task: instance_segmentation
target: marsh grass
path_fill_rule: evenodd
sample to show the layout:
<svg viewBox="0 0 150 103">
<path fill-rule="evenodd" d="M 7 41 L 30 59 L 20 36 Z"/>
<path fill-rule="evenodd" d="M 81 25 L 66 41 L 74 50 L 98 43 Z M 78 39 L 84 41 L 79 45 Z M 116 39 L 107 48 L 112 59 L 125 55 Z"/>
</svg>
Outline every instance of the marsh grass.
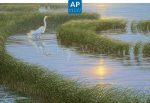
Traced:
<svg viewBox="0 0 150 103">
<path fill-rule="evenodd" d="M 73 20 L 62 25 L 67 28 L 68 27 L 70 28 L 83 29 L 95 31 L 99 31 L 99 32 L 108 30 L 112 29 L 114 30 L 121 29 L 125 31 L 126 27 L 126 23 L 128 23 L 124 20 L 120 19 L 107 19 L 91 20 L 87 20 L 91 18 L 87 18 L 84 20 Z"/>
<path fill-rule="evenodd" d="M 61 26 L 58 30 L 58 38 L 61 42 L 61 44 L 70 45 L 77 45 L 82 49 L 90 52 L 101 53 L 109 54 L 119 56 L 123 56 L 129 54 L 129 48 L 131 44 L 127 43 L 117 40 L 110 39 L 106 37 L 102 36 L 101 37 L 101 32 L 109 30 L 116 30 L 120 29 L 121 31 L 125 31 L 126 29 L 126 24 L 127 22 L 123 20 L 111 19 L 102 19 L 97 20 L 73 20 L 66 23 Z M 150 21 L 148 20 L 144 21 L 142 21 L 136 22 L 138 21 L 133 21 L 131 24 L 131 31 L 134 33 L 140 32 L 145 34 L 149 33 L 150 27 Z M 146 56 L 150 56 L 150 43 L 143 44 L 139 42 L 135 44 L 134 50 L 134 54 L 137 55 L 138 55 L 138 50 L 141 45 L 145 45 L 143 47 L 143 53 L 144 57 Z"/>
<path fill-rule="evenodd" d="M 145 34 L 145 35 L 149 33 L 150 31 L 150 20 L 142 20 L 140 21 L 133 21 L 131 27 L 131 29 L 133 33 L 139 33 L 137 32 L 141 33 Z M 146 43 L 145 45 L 144 43 L 143 52 L 143 53 L 145 57 L 148 56 L 149 58 L 150 54 L 150 51 L 149 53 L 150 49 L 150 43 Z M 137 43 L 135 47 L 135 54 L 137 54 L 139 46 L 141 45 L 141 43 Z"/>
<path fill-rule="evenodd" d="M 17 11 L 22 12 L 33 12 L 38 11 L 39 8 L 43 6 L 46 7 L 50 7 L 52 9 L 56 9 L 67 8 L 67 4 L 63 3 L 65 4 L 61 3 L 63 4 L 52 3 L 48 4 L 49 3 L 46 4 L 42 3 L 44 4 L 34 3 L 35 4 L 32 3 L 28 4 L 30 3 L 26 3 L 22 4 L 23 3 L 18 4 L 12 3 L 14 4 L 7 4 L 3 3 L 5 4 L 0 4 L 0 11 L 4 11 L 13 12 L 11 11 L 15 12 L 19 12 Z"/>
<path fill-rule="evenodd" d="M 114 30 L 119 29 L 123 31 L 125 31 L 126 27 L 127 21 L 120 19 L 101 19 L 103 20 L 99 20 L 97 25 L 96 26 L 96 31 L 103 31 L 107 30 L 112 29 Z"/>
<path fill-rule="evenodd" d="M 132 33 L 137 33 L 138 32 L 137 27 L 137 22 L 136 21 L 132 21 L 131 24 L 131 28 L 130 26 L 131 30 Z"/>
<path fill-rule="evenodd" d="M 150 31 L 150 20 L 143 20 L 139 21 L 133 21 L 131 26 L 131 30 L 134 32 L 132 33 L 137 32 L 141 32 L 145 34 L 149 33 Z"/>
<path fill-rule="evenodd" d="M 150 57 L 150 43 L 146 43 L 144 46 L 143 51 L 144 56 L 146 56 Z"/>
<path fill-rule="evenodd" d="M 58 29 L 58 39 L 59 39 L 63 42 L 68 42 L 69 44 L 74 43 L 76 43 L 81 46 L 85 48 L 86 49 L 88 48 L 90 51 L 102 53 L 108 54 L 123 55 L 128 53 L 129 45 L 128 43 L 125 43 L 118 40 L 113 40 L 103 36 L 96 34 L 97 31 L 102 31 L 112 29 L 125 29 L 126 22 L 122 20 L 81 20 L 77 21 L 71 21 L 64 24 Z"/>
<path fill-rule="evenodd" d="M 32 28 L 37 26 L 41 24 L 41 23 L 40 19 L 44 17 L 45 14 L 21 14 L 20 13 L 18 14 L 0 14 L 0 25 L 2 25 L 0 28 L 0 63 L 0 83 L 9 88 L 23 95 L 34 98 L 40 101 L 38 102 L 41 103 L 147 103 L 149 99 L 146 95 L 138 94 L 138 92 L 135 92 L 127 89 L 119 89 L 111 87 L 97 86 L 91 87 L 86 85 L 82 85 L 76 81 L 72 80 L 69 79 L 53 71 L 47 71 L 46 69 L 39 66 L 28 64 L 20 61 L 16 59 L 9 55 L 5 49 L 5 42 L 8 36 L 14 33 L 21 32 L 26 32 Z M 71 40 L 74 41 L 79 41 L 86 44 L 88 43 L 92 43 L 92 45 L 97 45 L 97 43 L 102 43 L 99 41 L 108 41 L 104 39 L 99 39 L 93 31 L 81 31 L 82 35 L 78 37 L 78 29 L 74 29 L 73 34 L 75 30 L 75 32 L 74 37 L 76 38 Z M 65 16 L 67 15 L 65 14 L 46 14 L 52 17 L 51 19 L 48 19 L 49 23 L 50 21 L 61 19 L 60 25 L 61 24 L 66 21 L 71 19 L 72 17 Z M 94 19 L 93 15 L 89 14 L 90 15 L 86 14 L 86 16 L 73 17 L 74 18 L 78 19 L 89 18 L 89 16 L 91 16 L 90 18 Z M 63 33 L 68 33 L 67 31 L 63 29 Z M 81 37 L 86 41 L 81 41 Z M 84 36 L 85 33 L 87 33 L 87 37 Z M 109 43 L 114 43 L 114 41 L 110 41 Z M 92 42 L 96 40 L 97 41 L 98 39 L 98 42 Z M 71 36 L 68 40 L 72 38 L 72 34 Z M 64 37 L 66 36 L 64 35 L 60 35 Z M 107 42 L 105 45 L 108 46 Z M 118 45 L 118 42 L 115 43 Z M 59 24 L 58 22 L 57 25 Z"/>
</svg>

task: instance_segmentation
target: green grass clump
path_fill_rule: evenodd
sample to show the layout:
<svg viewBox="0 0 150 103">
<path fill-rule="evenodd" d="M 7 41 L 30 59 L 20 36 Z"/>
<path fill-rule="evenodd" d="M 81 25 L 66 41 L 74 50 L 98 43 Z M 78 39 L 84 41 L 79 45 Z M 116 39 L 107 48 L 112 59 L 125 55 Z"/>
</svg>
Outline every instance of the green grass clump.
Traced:
<svg viewBox="0 0 150 103">
<path fill-rule="evenodd" d="M 124 20 L 110 19 L 102 19 L 98 20 L 80 20 L 76 21 L 78 20 L 73 20 L 62 25 L 66 27 L 66 28 L 70 27 L 68 28 L 72 28 L 85 29 L 95 31 L 103 31 L 113 29 L 120 29 L 125 30 L 126 28 L 126 21 Z"/>
<path fill-rule="evenodd" d="M 144 56 L 145 56 L 148 57 L 146 56 L 150 57 L 150 43 L 146 43 L 143 48 L 143 52 Z"/>
<path fill-rule="evenodd" d="M 146 34 L 150 32 L 150 20 L 143 20 L 139 21 L 133 21 L 131 27 L 132 32 L 135 33 L 139 32 L 142 33 Z M 150 54 L 150 51 L 149 53 L 150 49 L 150 43 L 145 43 L 147 44 L 143 44 L 143 54 L 146 58 L 147 55 L 149 58 Z M 139 46 L 141 45 L 141 43 L 137 43 L 135 47 L 135 54 L 137 54 Z"/>
<path fill-rule="evenodd" d="M 143 20 L 139 21 L 133 21 L 131 27 L 132 31 L 135 32 L 136 30 L 136 32 L 149 33 L 150 31 L 150 20 Z"/>
<path fill-rule="evenodd" d="M 130 44 L 119 41 L 110 39 L 106 37 L 96 34 L 97 31 L 100 31 L 112 29 L 125 29 L 126 22 L 122 20 L 81 20 L 83 21 L 80 20 L 76 21 L 71 21 L 64 24 L 59 28 L 58 33 L 58 38 L 65 42 L 67 41 L 68 42 L 71 44 L 72 42 L 75 43 L 76 43 L 83 47 L 88 48 L 90 48 L 88 49 L 95 52 L 106 53 L 111 54 L 122 55 L 129 52 L 128 51 L 129 45 Z M 123 26 L 120 26 L 121 25 Z"/>
<path fill-rule="evenodd" d="M 125 30 L 126 26 L 126 21 L 121 19 L 103 19 L 105 20 L 100 20 L 98 23 L 97 27 L 96 28 L 97 31 L 103 31 L 111 29 L 120 29 Z"/>
</svg>

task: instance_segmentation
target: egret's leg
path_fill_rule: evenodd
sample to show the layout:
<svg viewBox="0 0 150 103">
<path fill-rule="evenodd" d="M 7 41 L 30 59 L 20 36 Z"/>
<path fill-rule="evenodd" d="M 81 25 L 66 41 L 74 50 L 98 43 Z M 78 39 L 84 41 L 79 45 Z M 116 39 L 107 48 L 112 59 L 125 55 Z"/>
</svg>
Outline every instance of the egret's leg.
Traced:
<svg viewBox="0 0 150 103">
<path fill-rule="evenodd" d="M 39 41 L 40 37 L 39 35 L 41 34 L 37 34 L 37 38 Z"/>
<path fill-rule="evenodd" d="M 38 35 L 35 35 L 35 39 L 38 40 Z"/>
<path fill-rule="evenodd" d="M 39 35 L 38 33 L 37 38 L 40 39 L 40 34 Z"/>
<path fill-rule="evenodd" d="M 39 39 L 41 39 L 41 34 L 39 34 Z"/>
<path fill-rule="evenodd" d="M 32 38 L 36 40 L 37 38 L 37 36 L 35 35 L 32 36 L 35 38 Z"/>
</svg>

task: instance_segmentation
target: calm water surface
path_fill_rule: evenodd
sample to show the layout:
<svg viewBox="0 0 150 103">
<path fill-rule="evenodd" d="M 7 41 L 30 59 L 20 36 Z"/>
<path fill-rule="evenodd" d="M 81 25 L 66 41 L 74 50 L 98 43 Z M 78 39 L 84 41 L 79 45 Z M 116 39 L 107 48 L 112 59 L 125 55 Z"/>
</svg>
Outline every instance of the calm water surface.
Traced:
<svg viewBox="0 0 150 103">
<path fill-rule="evenodd" d="M 15 57 L 24 61 L 27 62 L 44 66 L 48 68 L 50 70 L 54 70 L 69 77 L 73 79 L 77 79 L 80 81 L 90 84 L 103 84 L 119 86 L 127 87 L 145 90 L 149 90 L 150 80 L 150 58 L 144 58 L 140 56 L 134 57 L 134 58 L 130 55 L 121 58 L 117 57 L 114 57 L 103 54 L 91 54 L 85 53 L 85 50 L 81 51 L 76 47 L 66 47 L 62 45 L 57 41 L 56 36 L 55 34 L 46 34 L 42 36 L 41 40 L 33 40 L 29 39 L 26 35 L 16 35 L 9 37 L 9 38 L 6 44 L 6 48 L 9 53 Z"/>
<path fill-rule="evenodd" d="M 29 103 L 29 98 L 25 97 L 23 97 L 18 95 L 17 96 L 15 92 L 11 92 L 8 88 L 1 86 L 0 87 L 0 103 Z"/>
<path fill-rule="evenodd" d="M 105 18 L 109 17 L 120 18 L 124 18 L 130 20 L 149 20 L 150 18 L 149 9 L 150 11 L 150 5 L 149 3 L 145 4 L 144 3 L 142 4 L 138 3 L 140 4 L 132 3 L 134 4 L 127 4 L 129 3 L 123 4 L 119 4 L 121 3 L 115 4 L 116 3 L 112 3 L 108 4 L 91 4 L 87 5 L 89 4 L 83 6 L 83 10 L 90 12 L 91 10 L 91 12 L 95 12 L 99 13 L 102 17 L 107 17 Z"/>
</svg>

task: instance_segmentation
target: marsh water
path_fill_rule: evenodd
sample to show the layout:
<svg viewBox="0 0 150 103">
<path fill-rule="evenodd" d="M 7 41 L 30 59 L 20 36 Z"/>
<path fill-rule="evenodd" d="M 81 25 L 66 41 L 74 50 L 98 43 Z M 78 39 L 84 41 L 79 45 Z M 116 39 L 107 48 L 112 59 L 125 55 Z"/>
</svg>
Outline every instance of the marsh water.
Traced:
<svg viewBox="0 0 150 103">
<path fill-rule="evenodd" d="M 130 20 L 149 20 L 150 18 L 150 14 L 148 13 L 150 9 L 150 4 L 148 3 L 141 3 L 143 4 L 137 3 L 111 3 L 105 4 L 106 3 L 102 4 L 87 4 L 83 5 L 83 9 L 84 11 L 93 12 L 99 13 L 102 16 L 100 17 L 106 18 L 110 17 L 117 18 L 124 18 Z"/>
<path fill-rule="evenodd" d="M 46 34 L 41 36 L 43 37 L 39 40 L 34 40 L 30 39 L 25 35 L 21 34 L 23 35 L 16 35 L 9 37 L 9 38 L 6 44 L 7 51 L 13 56 L 23 61 L 44 66 L 50 70 L 56 71 L 59 73 L 64 75 L 68 77 L 80 81 L 78 82 L 82 82 L 93 85 L 101 84 L 106 85 L 110 85 L 133 88 L 146 91 L 150 89 L 149 87 L 150 83 L 149 81 L 150 79 L 150 58 L 144 58 L 141 56 L 137 57 L 133 57 L 132 50 L 130 55 L 127 55 L 123 57 L 116 57 L 103 54 L 93 54 L 89 53 L 86 51 L 75 46 L 67 47 L 69 46 L 62 45 L 58 40 L 57 42 L 56 34 Z"/>
<path fill-rule="evenodd" d="M 140 90 L 147 92 L 150 92 L 150 57 L 143 57 L 142 50 L 142 45 L 139 50 L 139 54 L 136 56 L 134 56 L 133 49 L 135 43 L 140 41 L 144 43 L 150 41 L 150 37 L 149 34 L 133 33 L 128 28 L 127 32 L 118 34 L 117 35 L 110 32 L 104 32 L 103 34 L 108 37 L 114 39 L 120 40 L 131 43 L 130 54 L 123 57 L 117 57 L 104 54 L 95 54 L 89 53 L 83 49 L 79 49 L 78 47 L 73 46 L 69 47 L 62 44 L 58 41 L 55 34 L 48 33 L 41 36 L 41 40 L 33 40 L 28 38 L 26 34 L 15 35 L 8 38 L 8 40 L 6 44 L 6 48 L 9 53 L 16 58 L 28 63 L 37 64 L 45 67 L 49 69 L 49 70 L 53 70 L 70 78 L 78 80 L 80 82 L 86 83 L 92 85 L 98 85 L 100 84 L 118 86 L 128 88 L 132 88 Z M 123 18 L 129 21 L 128 26 L 130 29 L 130 21 L 135 20 L 150 20 L 150 14 L 148 13 L 150 9 L 150 4 L 87 4 L 83 6 L 83 10 L 90 12 L 96 12 L 100 14 L 102 18 Z M 6 89 L 4 91 L 4 87 L 0 87 L 0 103 L 15 103 L 20 96 L 18 96 Z"/>
<path fill-rule="evenodd" d="M 29 102 L 29 98 L 17 95 L 16 94 L 16 93 L 11 91 L 7 88 L 3 86 L 0 85 L 0 103 L 17 103 L 15 102 L 20 103 L 28 103 Z"/>
</svg>

